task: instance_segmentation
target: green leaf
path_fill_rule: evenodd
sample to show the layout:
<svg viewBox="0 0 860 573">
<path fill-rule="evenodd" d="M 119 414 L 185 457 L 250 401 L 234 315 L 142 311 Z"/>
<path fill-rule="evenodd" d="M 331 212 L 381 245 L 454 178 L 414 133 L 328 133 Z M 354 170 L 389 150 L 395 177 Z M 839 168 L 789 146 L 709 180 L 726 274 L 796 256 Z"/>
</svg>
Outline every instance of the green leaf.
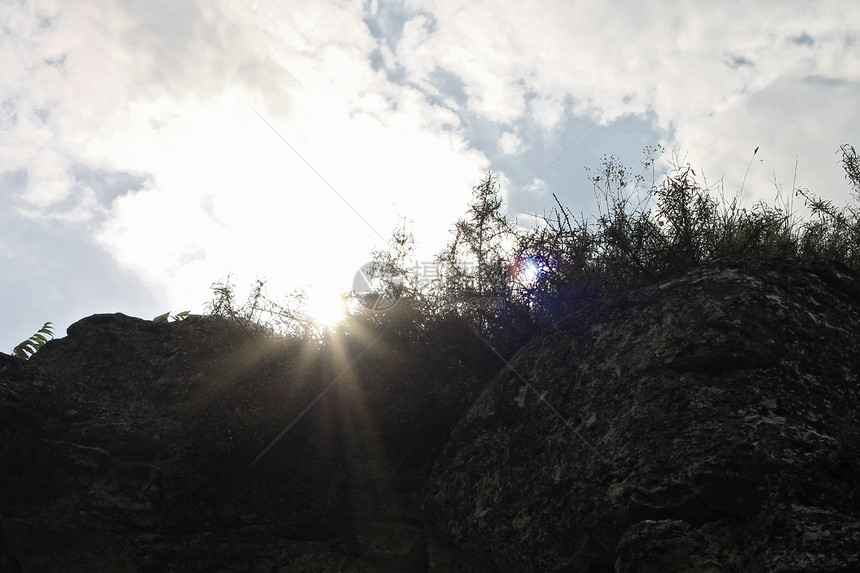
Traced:
<svg viewBox="0 0 860 573">
<path fill-rule="evenodd" d="M 35 347 L 33 343 L 29 340 L 28 340 L 21 343 L 14 348 L 13 353 L 16 356 L 21 358 L 28 359 L 30 355 L 35 352 Z"/>
<path fill-rule="evenodd" d="M 165 313 L 154 318 L 153 317 L 153 322 L 168 322 L 168 319 L 170 315 L 170 311 L 169 311 Z"/>
<path fill-rule="evenodd" d="M 14 347 L 12 354 L 17 357 L 27 360 L 49 340 L 43 335 L 48 335 L 53 339 L 52 322 L 46 322 L 38 332 L 26 340 Z"/>
</svg>

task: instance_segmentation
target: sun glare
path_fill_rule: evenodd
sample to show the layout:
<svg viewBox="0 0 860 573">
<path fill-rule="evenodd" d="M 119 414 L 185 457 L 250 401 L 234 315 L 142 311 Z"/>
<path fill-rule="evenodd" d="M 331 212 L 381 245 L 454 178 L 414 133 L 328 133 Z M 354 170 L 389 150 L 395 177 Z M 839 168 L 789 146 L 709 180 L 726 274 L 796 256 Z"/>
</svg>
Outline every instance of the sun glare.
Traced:
<svg viewBox="0 0 860 573">
<path fill-rule="evenodd" d="M 346 308 L 344 300 L 339 294 L 319 289 L 305 291 L 307 298 L 305 302 L 305 310 L 309 318 L 316 324 L 323 327 L 333 327 L 344 318 Z"/>
<path fill-rule="evenodd" d="M 513 274 L 516 280 L 522 285 L 528 287 L 533 286 L 544 271 L 542 262 L 538 257 L 532 256 L 527 256 L 519 259 L 512 269 Z"/>
</svg>

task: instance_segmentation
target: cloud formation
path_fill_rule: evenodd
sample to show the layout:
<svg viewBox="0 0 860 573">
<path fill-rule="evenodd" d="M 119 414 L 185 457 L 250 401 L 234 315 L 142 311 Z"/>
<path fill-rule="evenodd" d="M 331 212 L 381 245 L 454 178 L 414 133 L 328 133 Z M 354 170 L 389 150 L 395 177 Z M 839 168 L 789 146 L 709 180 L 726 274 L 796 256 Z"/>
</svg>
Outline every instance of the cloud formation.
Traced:
<svg viewBox="0 0 860 573">
<path fill-rule="evenodd" d="M 408 25 L 397 51 L 415 84 L 422 84 L 438 66 L 462 79 L 470 110 L 495 121 L 512 124 L 524 115 L 543 128 L 551 131 L 567 113 L 593 115 L 605 126 L 628 114 L 654 118 L 655 126 L 668 134 L 663 143 L 680 146 L 689 160 L 736 185 L 755 146 L 768 150 L 769 164 L 752 177 L 761 188 L 774 170 L 784 178 L 792 174 L 797 155 L 809 186 L 820 180 L 827 188 L 838 179 L 831 155 L 859 129 L 860 121 L 853 109 L 860 85 L 860 60 L 856 51 L 857 33 L 854 24 L 860 16 L 860 7 L 851 2 L 711 3 L 672 2 L 609 4 L 564 1 L 543 2 L 526 10 L 511 2 L 415 2 L 423 10 Z"/>
<path fill-rule="evenodd" d="M 585 205 L 591 196 L 582 169 L 605 153 L 633 154 L 644 143 L 680 147 L 681 157 L 731 194 L 739 188 L 750 159 L 754 159 L 744 186 L 748 199 L 772 199 L 775 184 L 807 186 L 840 202 L 848 198 L 835 151 L 859 132 L 860 61 L 853 22 L 860 21 L 860 5 L 851 2 L 699 3 L 661 1 L 649 4 L 548 1 L 524 9 L 522 3 L 411 0 L 407 2 L 137 2 L 133 0 L 62 2 L 44 1 L 0 4 L 0 190 L 10 208 L 0 239 L 0 258 L 18 273 L 26 273 L 25 237 L 56 232 L 83 261 L 102 257 L 101 268 L 116 265 L 167 307 L 199 309 L 211 283 L 231 272 L 239 286 L 266 275 L 277 293 L 309 282 L 347 289 L 353 273 L 403 216 L 411 219 L 425 259 L 440 247 L 485 169 L 497 171 L 515 215 L 549 208 L 550 190 Z M 9 297 L 25 296 L 12 285 Z"/>
</svg>

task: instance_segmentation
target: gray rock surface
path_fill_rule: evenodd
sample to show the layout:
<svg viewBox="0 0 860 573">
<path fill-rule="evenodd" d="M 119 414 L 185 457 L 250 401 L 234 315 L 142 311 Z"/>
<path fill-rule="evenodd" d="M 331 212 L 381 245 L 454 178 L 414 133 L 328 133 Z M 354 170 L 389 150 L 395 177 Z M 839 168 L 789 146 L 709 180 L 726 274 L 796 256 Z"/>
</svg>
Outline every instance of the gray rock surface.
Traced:
<svg viewBox="0 0 860 573">
<path fill-rule="evenodd" d="M 860 571 L 860 465 L 857 436 L 860 383 L 860 282 L 854 272 L 821 263 L 722 263 L 705 266 L 677 278 L 591 303 L 532 341 L 487 386 L 453 434 L 437 464 L 426 495 L 425 520 L 439 534 L 506 571 L 743 571 L 747 572 Z"/>
</svg>

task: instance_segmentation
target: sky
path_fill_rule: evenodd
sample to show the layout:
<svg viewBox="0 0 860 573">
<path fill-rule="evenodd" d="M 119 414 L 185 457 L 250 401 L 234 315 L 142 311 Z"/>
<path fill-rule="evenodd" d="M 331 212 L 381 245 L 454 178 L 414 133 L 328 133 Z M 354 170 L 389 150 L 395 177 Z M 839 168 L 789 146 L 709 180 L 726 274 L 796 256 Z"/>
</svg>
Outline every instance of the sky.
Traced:
<svg viewBox="0 0 860 573">
<path fill-rule="evenodd" d="M 51 320 L 59 337 L 69 324 L 94 313 L 119 312 L 148 319 L 168 311 L 204 312 L 214 283 L 230 277 L 241 296 L 261 277 L 273 299 L 302 288 L 318 312 L 336 307 L 358 271 L 405 217 L 416 239 L 418 260 L 428 261 L 444 246 L 455 220 L 464 213 L 473 188 L 489 169 L 497 175 L 508 214 L 524 225 L 554 206 L 553 193 L 575 213 L 593 214 L 597 205 L 586 167 L 599 168 L 602 157 L 612 155 L 634 168 L 641 165 L 643 147 L 660 145 L 731 197 L 743 186 L 745 201 L 772 201 L 779 186 L 786 195 L 803 186 L 841 205 L 851 199 L 837 153 L 843 143 L 860 147 L 860 4 L 852 0 L 757 2 L 543 0 L 525 7 L 521 1 L 292 1 L 78 0 L 74 2 L 0 0 L 0 351 L 7 352 Z"/>
</svg>

